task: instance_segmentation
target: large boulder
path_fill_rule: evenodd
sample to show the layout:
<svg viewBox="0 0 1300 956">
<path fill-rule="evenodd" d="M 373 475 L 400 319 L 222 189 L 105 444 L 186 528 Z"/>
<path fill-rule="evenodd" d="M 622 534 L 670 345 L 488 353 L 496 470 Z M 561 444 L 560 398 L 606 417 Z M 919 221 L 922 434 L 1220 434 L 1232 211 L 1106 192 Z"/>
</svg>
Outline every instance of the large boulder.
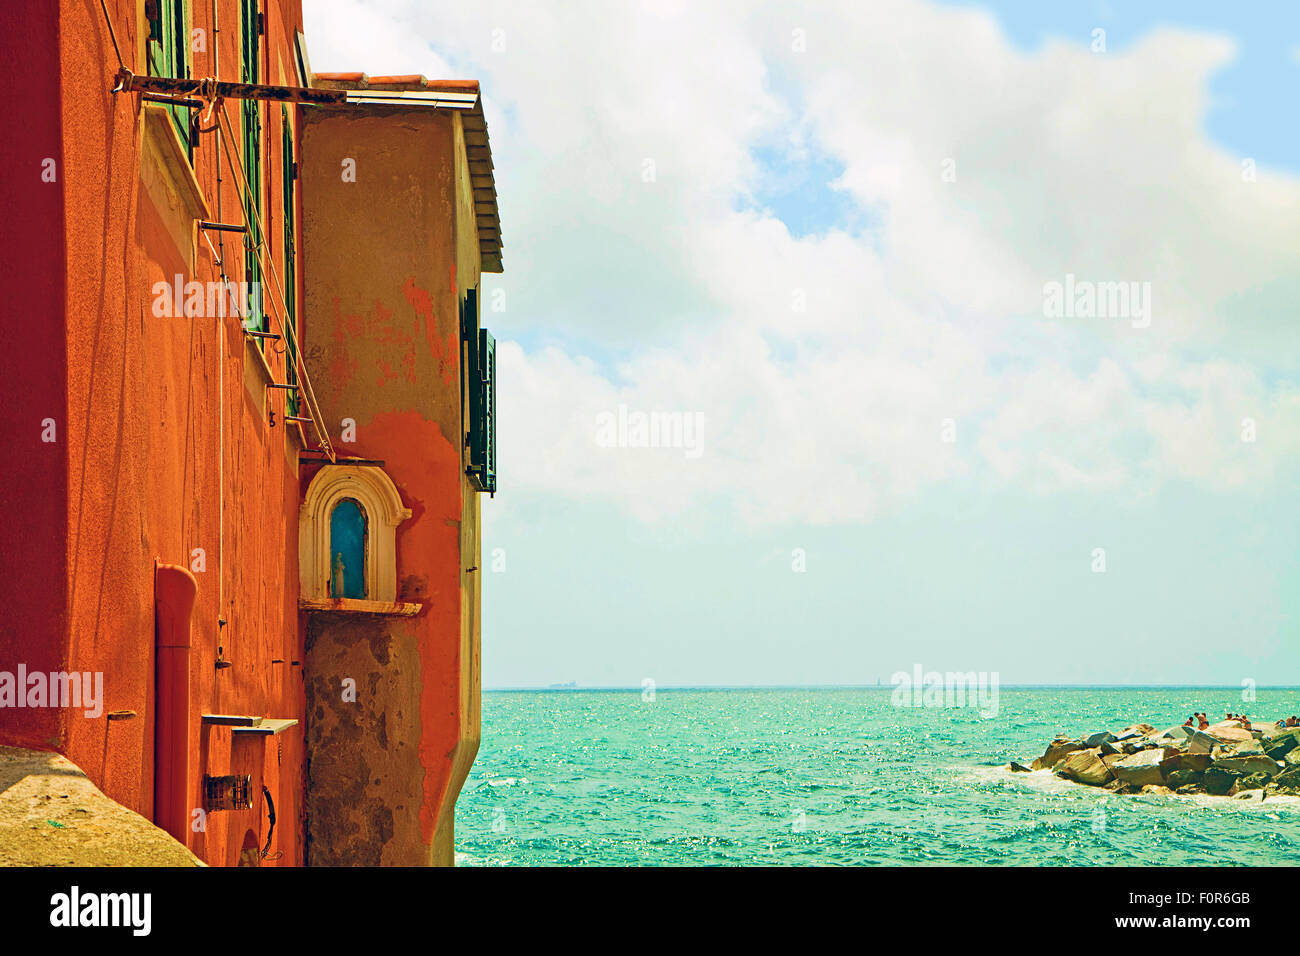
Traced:
<svg viewBox="0 0 1300 956">
<path fill-rule="evenodd" d="M 1276 760 L 1283 760 L 1290 753 L 1300 747 L 1300 728 L 1287 728 L 1271 738 L 1264 743 L 1264 749 L 1266 754 Z"/>
<path fill-rule="evenodd" d="M 1218 766 L 1213 766 L 1203 774 L 1202 783 L 1207 794 L 1219 796 L 1226 796 L 1236 783 L 1243 775 Z"/>
<path fill-rule="evenodd" d="M 1238 721 L 1224 721 L 1219 723 L 1211 725 L 1206 732 L 1221 742 L 1236 744 L 1254 742 L 1255 738 L 1251 732 L 1244 729 Z"/>
<path fill-rule="evenodd" d="M 1117 735 L 1117 739 L 1121 740 L 1125 740 L 1132 736 L 1146 737 L 1155 732 L 1156 728 L 1149 724 L 1143 723 L 1139 723 L 1126 728 L 1121 733 Z"/>
<path fill-rule="evenodd" d="M 1279 773 L 1274 781 L 1280 789 L 1289 791 L 1300 792 L 1300 766 L 1291 766 Z"/>
<path fill-rule="evenodd" d="M 1235 786 L 1229 795 L 1235 795 L 1236 793 L 1248 790 L 1263 790 L 1270 780 L 1270 775 L 1260 772 L 1255 772 L 1238 779 Z"/>
<path fill-rule="evenodd" d="M 1024 766 L 1017 762 L 1011 761 L 1009 767 L 1010 771 L 1015 772 L 1030 772 L 1030 768 Z"/>
<path fill-rule="evenodd" d="M 1178 769 L 1166 775 L 1167 785 L 1176 791 L 1189 786 L 1195 786 L 1201 784 L 1204 774 L 1191 769 Z"/>
<path fill-rule="evenodd" d="M 1112 779 L 1112 774 L 1100 757 L 1098 749 L 1075 751 L 1066 760 L 1061 774 L 1072 780 L 1092 786 L 1100 786 Z"/>
<path fill-rule="evenodd" d="M 1084 743 L 1086 747 L 1091 748 L 1098 747 L 1105 743 L 1113 742 L 1116 738 L 1114 734 L 1108 731 L 1099 731 L 1084 737 Z"/>
<path fill-rule="evenodd" d="M 1079 741 L 1058 737 L 1049 744 L 1044 754 L 1033 762 L 1033 769 L 1053 768 L 1062 760 L 1073 752 L 1086 749 L 1083 743 Z"/>
<path fill-rule="evenodd" d="M 1191 753 L 1204 754 L 1210 754 L 1217 742 L 1215 738 L 1207 733 L 1197 730 L 1192 733 L 1188 738 L 1188 750 Z"/>
<path fill-rule="evenodd" d="M 1161 785 L 1165 783 L 1164 776 L 1159 764 L 1172 755 L 1172 751 L 1162 748 L 1154 748 L 1129 755 L 1112 765 L 1111 770 L 1117 778 L 1134 787 L 1141 787 L 1154 784 Z"/>
<path fill-rule="evenodd" d="M 1245 775 L 1257 773 L 1264 773 L 1270 778 L 1279 772 L 1278 762 L 1265 755 L 1246 755 L 1220 758 L 1214 761 L 1213 767 L 1218 768 Z"/>
<path fill-rule="evenodd" d="M 1178 756 L 1179 765 L 1179 769 L 1190 769 L 1196 772 L 1202 773 L 1212 765 L 1213 761 L 1213 757 L 1207 753 L 1203 754 L 1199 753 L 1183 753 Z"/>
</svg>

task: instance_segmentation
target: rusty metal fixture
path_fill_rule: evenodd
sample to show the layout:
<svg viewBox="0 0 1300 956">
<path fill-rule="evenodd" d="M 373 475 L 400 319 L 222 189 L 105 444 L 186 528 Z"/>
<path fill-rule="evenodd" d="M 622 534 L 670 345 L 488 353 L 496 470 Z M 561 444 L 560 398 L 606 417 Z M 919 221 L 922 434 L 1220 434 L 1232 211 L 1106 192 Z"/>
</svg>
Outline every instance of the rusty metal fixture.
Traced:
<svg viewBox="0 0 1300 956">
<path fill-rule="evenodd" d="M 247 229 L 246 225 L 221 223 L 211 221 L 201 220 L 197 223 L 200 229 L 211 231 L 221 231 L 242 233 L 246 233 Z"/>
<path fill-rule="evenodd" d="M 233 666 L 233 662 L 225 659 L 223 646 L 219 646 L 218 651 L 218 656 L 215 665 L 216 669 L 226 669 Z"/>
<path fill-rule="evenodd" d="M 223 775 L 219 776 L 205 775 L 203 780 L 204 806 L 205 811 L 209 812 L 251 809 L 251 775 Z"/>
<path fill-rule="evenodd" d="M 151 93 L 141 93 L 141 99 L 145 101 L 155 102 L 167 105 L 173 105 L 185 107 L 191 109 L 201 109 L 205 104 L 201 101 L 196 99 L 179 97 L 165 96 Z"/>
<path fill-rule="evenodd" d="M 118 720 L 125 720 L 137 718 L 137 713 L 132 710 L 117 710 L 111 711 L 106 714 L 107 719 L 111 721 Z"/>
<path fill-rule="evenodd" d="M 344 91 L 318 89 L 279 85 L 235 83 L 208 78 L 180 79 L 138 75 L 123 67 L 115 75 L 116 83 L 111 92 L 138 92 L 176 98 L 225 99 L 248 99 L 306 103 L 322 105 L 344 103 L 348 99 Z"/>
</svg>

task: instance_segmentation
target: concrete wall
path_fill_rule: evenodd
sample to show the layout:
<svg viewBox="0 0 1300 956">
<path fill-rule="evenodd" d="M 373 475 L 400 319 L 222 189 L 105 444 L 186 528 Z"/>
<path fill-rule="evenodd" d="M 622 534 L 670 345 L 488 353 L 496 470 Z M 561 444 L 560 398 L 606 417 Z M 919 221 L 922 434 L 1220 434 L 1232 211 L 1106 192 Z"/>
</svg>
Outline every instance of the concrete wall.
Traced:
<svg viewBox="0 0 1300 956">
<path fill-rule="evenodd" d="M 31 168 L 44 154 L 59 157 L 59 184 L 23 183 L 27 197 L 17 209 L 31 233 L 7 230 L 6 265 L 27 279 L 9 288 L 29 291 L 34 308 L 20 327 L 25 347 L 5 349 L 5 380 L 29 384 L 15 409 L 8 456 L 26 462 L 7 506 L 19 519 L 3 551 L 26 564 L 6 585 L 20 600 L 0 639 L 0 668 L 57 666 L 105 674 L 104 710 L 134 710 L 134 720 L 89 719 L 76 709 L 46 715 L 0 711 L 0 737 L 55 749 L 75 761 L 109 797 L 147 817 L 153 812 L 153 577 L 155 560 L 193 567 L 194 548 L 207 552 L 194 614 L 190 723 L 194 806 L 199 806 L 199 776 L 244 770 L 256 776 L 253 810 L 209 815 L 206 832 L 191 834 L 190 847 L 209 864 L 234 863 L 251 830 L 260 843 L 268 826 L 259 784 L 265 778 L 276 799 L 279 863 L 301 862 L 301 733 L 233 744 L 229 729 L 200 730 L 199 713 L 215 711 L 302 718 L 303 699 L 297 607 L 298 442 L 280 422 L 284 396 L 266 388 L 267 375 L 235 318 L 154 316 L 152 284 L 179 273 L 186 279 L 215 280 L 218 273 L 183 204 L 184 178 L 161 166 L 137 96 L 108 93 L 117 65 L 98 0 L 13 0 L 5 5 L 3 32 L 28 38 L 6 47 L 23 56 L 24 95 L 14 100 L 5 143 L 16 152 L 11 170 Z M 264 106 L 264 181 L 269 187 L 267 231 L 281 269 L 280 113 Z M 227 166 L 218 207 L 215 135 L 206 133 L 194 159 L 195 180 L 217 220 L 242 220 Z M 298 0 L 270 0 L 263 44 L 273 71 L 294 63 L 290 41 L 301 20 Z M 108 7 L 125 60 L 143 74 L 145 25 L 139 0 L 110 0 Z M 239 30 L 237 0 L 219 0 L 221 76 L 237 76 Z M 58 419 L 59 442 L 51 447 L 30 440 L 46 415 Z M 242 279 L 243 255 L 229 237 L 224 244 L 229 278 Z M 214 46 L 193 55 L 195 76 L 212 74 Z M 210 3 L 195 0 L 194 26 L 210 31 Z M 283 382 L 284 360 L 269 349 L 269 371 Z M 219 640 L 233 667 L 214 668 Z M 238 131 L 239 104 L 226 104 Z"/>
<path fill-rule="evenodd" d="M 458 309 L 463 283 L 477 284 L 477 259 L 466 260 L 456 233 L 457 155 L 453 116 L 423 108 L 377 107 L 364 111 L 303 107 L 303 266 L 310 330 L 304 350 L 325 418 L 342 454 L 381 461 L 413 516 L 397 529 L 398 600 L 426 604 L 417 618 L 378 618 L 334 612 L 312 613 L 304 623 L 307 652 L 309 777 L 307 820 L 309 863 L 349 862 L 366 842 L 378 841 L 369 854 L 376 862 L 419 865 L 452 863 L 454 804 L 479 740 L 477 582 L 478 503 L 464 476 L 461 354 Z M 358 701 L 344 702 L 339 688 L 348 676 L 357 682 Z M 355 442 L 343 443 L 343 419 L 355 422 Z M 355 183 L 343 179 L 345 160 L 355 168 Z"/>
</svg>

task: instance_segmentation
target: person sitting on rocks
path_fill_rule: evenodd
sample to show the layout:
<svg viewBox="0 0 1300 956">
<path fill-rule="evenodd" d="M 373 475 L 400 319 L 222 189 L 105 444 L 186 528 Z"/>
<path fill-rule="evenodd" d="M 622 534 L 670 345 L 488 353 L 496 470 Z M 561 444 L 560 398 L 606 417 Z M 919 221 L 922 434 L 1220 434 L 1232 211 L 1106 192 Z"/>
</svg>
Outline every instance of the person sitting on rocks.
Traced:
<svg viewBox="0 0 1300 956">
<path fill-rule="evenodd" d="M 1210 727 L 1206 713 L 1200 713 L 1196 715 L 1199 722 L 1198 729 L 1203 731 Z"/>
<path fill-rule="evenodd" d="M 1300 726 L 1300 719 L 1295 715 L 1293 715 L 1287 719 L 1286 724 L 1287 727 L 1293 727 Z"/>
<path fill-rule="evenodd" d="M 1191 727 L 1193 724 L 1193 717 L 1189 716 L 1185 722 L 1183 726 Z"/>
</svg>

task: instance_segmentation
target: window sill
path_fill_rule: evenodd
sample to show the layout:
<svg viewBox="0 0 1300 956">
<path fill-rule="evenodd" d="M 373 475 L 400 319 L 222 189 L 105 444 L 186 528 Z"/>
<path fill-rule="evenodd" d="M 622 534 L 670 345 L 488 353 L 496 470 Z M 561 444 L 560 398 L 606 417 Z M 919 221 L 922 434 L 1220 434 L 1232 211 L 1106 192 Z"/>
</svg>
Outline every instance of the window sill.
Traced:
<svg viewBox="0 0 1300 956">
<path fill-rule="evenodd" d="M 287 718 L 274 718 L 246 715 L 234 715 L 204 714 L 200 717 L 205 726 L 227 726 L 232 729 L 232 733 L 267 736 L 276 736 L 298 723 L 297 719 Z"/>
<path fill-rule="evenodd" d="M 263 385 L 269 385 L 275 381 L 271 368 L 262 349 L 258 347 L 258 341 L 268 341 L 246 334 L 241 323 L 240 328 L 240 334 L 244 340 L 246 353 L 250 364 L 255 366 L 260 372 L 263 379 Z"/>
<path fill-rule="evenodd" d="M 299 609 L 310 612 L 338 612 L 410 617 L 419 614 L 424 608 L 424 604 L 403 602 L 386 602 L 355 599 L 341 598 L 337 599 L 299 599 Z"/>
<path fill-rule="evenodd" d="M 164 106 L 156 103 L 144 102 L 144 126 L 147 142 L 159 164 L 169 175 L 174 188 L 185 212 L 193 219 L 210 219 L 209 208 L 184 145 L 181 141 L 171 117 Z"/>
<path fill-rule="evenodd" d="M 158 213 L 166 231 L 170 235 L 187 267 L 193 273 L 197 240 L 196 221 L 211 218 L 209 208 L 186 151 L 165 108 L 158 104 L 145 102 L 141 114 L 141 180 L 145 191 Z"/>
<path fill-rule="evenodd" d="M 289 421 L 285 423 L 286 430 L 293 434 L 300 451 L 305 451 L 311 448 L 309 444 L 306 431 L 302 423 L 294 421 Z M 297 414 L 302 414 L 301 409 Z"/>
</svg>

